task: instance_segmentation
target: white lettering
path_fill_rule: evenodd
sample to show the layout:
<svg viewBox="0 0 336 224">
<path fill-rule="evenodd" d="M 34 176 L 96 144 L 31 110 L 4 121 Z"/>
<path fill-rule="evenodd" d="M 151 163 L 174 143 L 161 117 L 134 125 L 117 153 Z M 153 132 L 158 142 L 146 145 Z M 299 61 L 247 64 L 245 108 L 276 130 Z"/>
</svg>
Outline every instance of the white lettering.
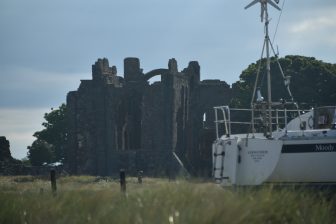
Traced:
<svg viewBox="0 0 336 224">
<path fill-rule="evenodd" d="M 330 144 L 328 145 L 315 145 L 316 147 L 315 146 L 316 151 L 334 151 L 334 146 Z"/>
</svg>

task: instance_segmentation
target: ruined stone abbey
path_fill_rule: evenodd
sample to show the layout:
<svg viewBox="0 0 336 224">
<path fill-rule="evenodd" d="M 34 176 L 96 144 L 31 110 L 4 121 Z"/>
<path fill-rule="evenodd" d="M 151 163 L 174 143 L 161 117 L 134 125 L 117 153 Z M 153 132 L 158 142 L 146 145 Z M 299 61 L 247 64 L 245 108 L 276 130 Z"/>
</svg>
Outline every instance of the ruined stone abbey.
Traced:
<svg viewBox="0 0 336 224">
<path fill-rule="evenodd" d="M 169 173 L 176 173 L 182 166 L 193 175 L 209 175 L 211 171 L 211 144 L 215 138 L 213 106 L 228 104 L 231 98 L 231 87 L 223 81 L 217 80 L 200 80 L 200 67 L 197 61 L 190 62 L 187 68 L 179 72 L 176 60 L 171 58 L 168 63 L 168 68 L 155 69 L 145 73 L 141 68 L 139 58 L 125 58 L 124 63 L 124 76 L 118 76 L 116 66 L 109 67 L 108 59 L 98 59 L 92 67 L 92 80 L 82 80 L 78 90 L 69 92 L 67 96 L 67 112 L 70 126 L 67 150 L 67 166 L 70 172 L 77 174 L 110 175 L 118 173 L 120 169 L 126 169 L 128 173 L 135 173 L 141 169 L 145 175 L 165 175 Z M 148 80 L 155 76 L 161 76 L 161 81 L 150 84 Z"/>
</svg>

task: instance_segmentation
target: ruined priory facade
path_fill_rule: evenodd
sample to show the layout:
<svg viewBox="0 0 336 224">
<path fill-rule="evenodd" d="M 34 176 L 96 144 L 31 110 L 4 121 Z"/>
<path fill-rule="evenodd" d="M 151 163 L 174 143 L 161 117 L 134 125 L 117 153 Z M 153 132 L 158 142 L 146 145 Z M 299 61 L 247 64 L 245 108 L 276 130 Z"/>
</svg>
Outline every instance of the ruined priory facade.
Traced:
<svg viewBox="0 0 336 224">
<path fill-rule="evenodd" d="M 66 165 L 71 173 L 77 174 L 106 175 L 113 175 L 119 172 L 119 169 L 126 169 L 128 173 L 135 173 L 141 169 L 145 175 L 164 175 L 168 173 L 177 172 L 183 165 L 191 174 L 202 175 L 209 175 L 211 171 L 211 145 L 215 137 L 214 125 L 213 106 L 228 104 L 231 98 L 231 87 L 223 81 L 217 80 L 206 80 L 200 81 L 200 67 L 197 61 L 191 61 L 186 69 L 179 71 L 176 60 L 171 58 L 168 63 L 168 68 L 157 69 L 144 73 L 142 69 L 138 58 L 124 58 L 124 76 L 117 76 L 117 70 L 115 66 L 110 67 L 108 59 L 98 59 L 92 67 L 92 80 L 82 80 L 77 91 L 69 92 L 67 96 L 67 116 L 69 120 L 69 131 L 66 160 Z M 161 76 L 161 81 L 150 84 L 149 80 L 155 76 Z"/>
</svg>

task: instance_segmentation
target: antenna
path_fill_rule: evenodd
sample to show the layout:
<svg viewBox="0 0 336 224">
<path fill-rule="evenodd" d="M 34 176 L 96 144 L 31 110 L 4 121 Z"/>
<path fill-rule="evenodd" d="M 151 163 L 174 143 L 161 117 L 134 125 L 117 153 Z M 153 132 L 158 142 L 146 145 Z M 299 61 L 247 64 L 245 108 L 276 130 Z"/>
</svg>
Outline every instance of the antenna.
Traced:
<svg viewBox="0 0 336 224">
<path fill-rule="evenodd" d="M 280 3 L 279 2 L 279 0 L 274 0 L 275 2 L 275 3 L 271 0 L 255 0 L 253 1 L 244 8 L 245 9 L 247 9 L 252 6 L 258 3 L 258 1 L 261 5 L 261 22 L 263 22 L 264 18 L 265 18 L 267 22 L 267 14 L 266 16 L 267 10 L 267 4 L 269 4 L 278 10 L 281 11 L 281 10 L 276 4 Z"/>
</svg>

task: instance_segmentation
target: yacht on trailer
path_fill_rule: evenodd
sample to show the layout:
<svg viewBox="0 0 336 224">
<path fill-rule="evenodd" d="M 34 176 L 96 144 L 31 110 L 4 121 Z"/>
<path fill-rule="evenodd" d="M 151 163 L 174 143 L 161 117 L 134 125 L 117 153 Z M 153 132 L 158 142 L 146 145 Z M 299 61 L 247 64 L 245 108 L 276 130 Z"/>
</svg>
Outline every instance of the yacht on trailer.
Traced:
<svg viewBox="0 0 336 224">
<path fill-rule="evenodd" d="M 336 106 L 323 107 L 302 112 L 294 101 L 289 87 L 290 77 L 285 76 L 278 60 L 277 62 L 286 88 L 291 98 L 290 102 L 272 102 L 271 91 L 270 52 L 272 51 L 277 59 L 273 46 L 269 38 L 269 29 L 268 4 L 279 10 L 282 10 L 277 6 L 278 0 L 255 0 L 245 7 L 246 9 L 257 3 L 261 3 L 261 19 L 265 26 L 265 36 L 261 59 L 266 54 L 267 92 L 267 101 L 262 97 L 258 85 L 260 66 L 256 77 L 250 109 L 235 109 L 224 106 L 215 107 L 215 121 L 217 138 L 212 145 L 213 161 L 213 175 L 216 181 L 224 186 L 259 185 L 265 183 L 292 183 L 297 184 L 306 183 L 331 184 L 336 183 Z M 231 120 L 234 111 L 241 113 L 249 112 L 251 121 L 237 122 Z M 238 124 L 249 125 L 250 132 L 240 134 L 231 134 L 232 125 Z M 296 113 L 297 117 L 290 121 L 290 114 Z M 220 136 L 220 129 L 224 129 L 224 134 Z M 255 131 L 262 126 L 262 132 Z M 291 109 L 286 109 L 291 105 Z"/>
</svg>

